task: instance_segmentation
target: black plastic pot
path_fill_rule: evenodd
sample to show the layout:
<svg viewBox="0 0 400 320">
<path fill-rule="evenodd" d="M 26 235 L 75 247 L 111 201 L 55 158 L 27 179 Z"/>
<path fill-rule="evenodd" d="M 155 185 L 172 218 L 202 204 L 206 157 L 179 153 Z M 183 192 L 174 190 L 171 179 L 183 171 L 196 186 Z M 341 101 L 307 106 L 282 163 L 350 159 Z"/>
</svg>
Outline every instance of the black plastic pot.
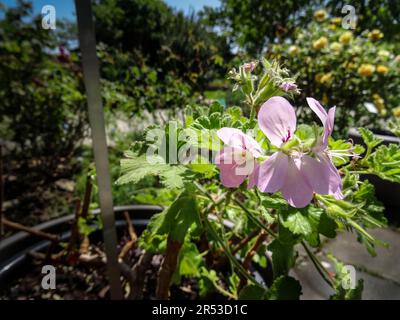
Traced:
<svg viewBox="0 0 400 320">
<path fill-rule="evenodd" d="M 0 289 L 4 288 L 13 280 L 21 276 L 26 272 L 28 272 L 31 265 L 31 259 L 27 254 L 32 251 L 42 251 L 49 247 L 50 241 L 44 240 L 24 232 L 19 232 L 10 237 L 0 241 Z M 128 206 L 119 206 L 114 208 L 117 232 L 124 230 L 126 227 L 126 222 L 123 213 L 128 212 L 137 233 L 140 235 L 147 226 L 152 215 L 162 211 L 162 207 L 150 205 L 132 205 Z M 62 240 L 67 240 L 70 236 L 71 223 L 73 223 L 74 215 L 64 216 L 36 226 L 35 229 L 46 232 L 59 235 Z M 270 284 L 272 281 L 272 276 L 271 261 L 270 257 L 266 254 L 268 268 L 263 269 L 256 265 L 253 266 L 252 271 L 257 281 L 261 284 Z M 101 232 L 98 230 L 90 235 L 96 239 L 101 239 Z M 232 228 L 231 223 L 224 221 L 226 228 Z M 94 210 L 93 214 L 99 214 L 101 210 Z"/>
<path fill-rule="evenodd" d="M 390 222 L 396 224 L 400 224 L 400 219 L 399 215 L 400 209 L 400 185 L 389 181 L 384 180 L 374 175 L 362 175 L 360 179 L 366 179 L 372 183 L 375 187 L 376 193 L 377 198 L 384 204 L 386 209 L 385 213 Z M 381 134 L 384 132 L 376 132 L 376 137 L 383 140 L 383 145 L 396 144 L 400 144 L 400 138 L 384 134 Z M 350 129 L 349 136 L 355 143 L 359 144 L 364 145 L 364 143 L 361 136 L 356 129 Z"/>
<path fill-rule="evenodd" d="M 38 251 L 46 249 L 50 244 L 50 242 L 24 232 L 19 232 L 10 237 L 0 241 L 0 289 L 7 285 L 11 280 L 24 273 L 30 265 L 29 261 L 28 252 L 33 251 Z M 129 206 L 119 206 L 114 208 L 117 230 L 122 230 L 126 223 L 123 217 L 123 212 L 128 212 L 136 229 L 139 235 L 145 229 L 152 215 L 161 212 L 162 208 L 158 206 L 144 205 L 131 205 Z M 46 232 L 59 235 L 62 240 L 68 239 L 70 235 L 70 230 L 71 224 L 75 215 L 69 215 L 64 217 L 58 218 L 36 226 L 35 229 Z M 93 236 L 101 237 L 101 232 L 95 232 Z M 93 214 L 99 214 L 101 210 L 94 210 Z"/>
</svg>

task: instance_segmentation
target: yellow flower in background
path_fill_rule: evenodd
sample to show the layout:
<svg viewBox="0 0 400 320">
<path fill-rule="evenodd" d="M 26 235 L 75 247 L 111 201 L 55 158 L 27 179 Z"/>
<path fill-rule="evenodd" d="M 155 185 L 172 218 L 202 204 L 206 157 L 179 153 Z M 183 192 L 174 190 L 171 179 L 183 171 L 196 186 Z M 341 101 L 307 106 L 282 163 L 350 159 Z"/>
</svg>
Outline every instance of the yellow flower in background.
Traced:
<svg viewBox="0 0 400 320">
<path fill-rule="evenodd" d="M 340 52 L 341 51 L 343 46 L 338 42 L 334 42 L 330 45 L 330 49 L 336 52 Z"/>
<path fill-rule="evenodd" d="M 326 47 L 328 43 L 328 39 L 327 38 L 323 36 L 324 37 L 321 37 L 317 40 L 313 42 L 313 48 L 317 50 L 320 50 Z"/>
<path fill-rule="evenodd" d="M 344 62 L 342 66 L 346 69 L 348 70 L 352 70 L 356 68 L 356 64 L 352 62 Z"/>
<path fill-rule="evenodd" d="M 377 108 L 380 115 L 386 115 L 386 111 L 387 112 L 385 108 L 384 99 L 378 94 L 373 94 L 372 98 L 374 103 Z"/>
<path fill-rule="evenodd" d="M 342 21 L 342 18 L 338 17 L 335 17 L 331 19 L 331 23 L 336 25 L 340 25 Z"/>
<path fill-rule="evenodd" d="M 338 27 L 334 24 L 330 24 L 329 27 L 329 29 L 335 31 L 337 28 Z"/>
<path fill-rule="evenodd" d="M 353 36 L 352 32 L 348 31 L 344 32 L 339 38 L 339 42 L 343 43 L 341 44 L 346 44 L 350 43 L 353 38 Z"/>
<path fill-rule="evenodd" d="M 331 72 L 324 74 L 318 74 L 318 82 L 327 86 L 331 85 L 333 78 L 333 76 Z"/>
<path fill-rule="evenodd" d="M 400 106 L 397 107 L 392 110 L 392 112 L 394 116 L 400 118 Z"/>
<path fill-rule="evenodd" d="M 294 45 L 290 46 L 288 49 L 288 53 L 291 55 L 295 55 L 299 53 L 299 47 L 298 47 Z"/>
<path fill-rule="evenodd" d="M 321 9 L 316 11 L 315 10 L 314 15 L 315 19 L 320 22 L 324 21 L 327 17 L 327 12 L 325 10 Z"/>
<path fill-rule="evenodd" d="M 373 65 L 369 64 L 362 64 L 358 69 L 358 71 L 359 75 L 364 76 L 364 77 L 369 76 L 373 74 L 375 70 L 375 67 Z"/>
<path fill-rule="evenodd" d="M 382 49 L 378 51 L 378 56 L 382 58 L 386 58 L 390 57 L 390 52 L 386 50 L 385 50 Z"/>
<path fill-rule="evenodd" d="M 389 71 L 389 70 L 386 66 L 382 65 L 378 65 L 376 69 L 377 72 L 384 75 L 388 73 Z"/>
<path fill-rule="evenodd" d="M 372 31 L 368 33 L 368 38 L 373 41 L 379 40 L 379 39 L 383 38 L 384 34 L 378 29 L 376 29 L 372 30 Z"/>
<path fill-rule="evenodd" d="M 315 81 L 320 83 L 321 82 L 321 78 L 322 78 L 324 74 L 323 73 L 319 73 L 315 75 Z"/>
</svg>

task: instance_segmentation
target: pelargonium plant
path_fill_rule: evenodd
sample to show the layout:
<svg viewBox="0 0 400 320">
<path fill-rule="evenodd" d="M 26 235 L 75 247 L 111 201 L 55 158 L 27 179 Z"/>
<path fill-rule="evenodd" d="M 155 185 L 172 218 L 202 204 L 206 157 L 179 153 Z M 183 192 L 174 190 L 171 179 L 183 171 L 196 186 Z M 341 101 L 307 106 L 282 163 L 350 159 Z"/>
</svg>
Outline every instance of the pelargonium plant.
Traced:
<svg viewBox="0 0 400 320">
<path fill-rule="evenodd" d="M 335 106 L 327 108 L 318 101 L 318 97 L 308 97 L 305 102 L 316 116 L 313 123 L 297 123 L 295 103 L 296 96 L 301 90 L 285 68 L 281 67 L 277 61 L 269 62 L 264 59 L 260 62 L 250 62 L 230 71 L 228 77 L 234 81 L 234 89 L 242 92 L 247 108 L 225 107 L 216 102 L 208 106 L 187 106 L 183 120 L 172 121 L 164 127 L 156 126 L 147 129 L 144 141 L 134 143 L 121 162 L 121 176 L 117 183 L 136 183 L 146 176 L 158 176 L 160 185 L 158 203 L 166 208 L 159 214 L 155 215 L 140 238 L 143 255 L 164 254 L 164 259 L 159 271 L 156 298 L 168 299 L 170 287 L 179 284 L 184 277 L 196 280 L 198 297 L 208 297 L 215 292 L 229 299 L 299 299 L 302 291 L 300 282 L 292 276 L 291 269 L 295 267 L 300 248 L 306 254 L 319 273 L 332 289 L 332 298 L 341 299 L 361 298 L 362 280 L 352 287 L 342 286 L 343 281 L 348 275 L 340 262 L 332 257 L 337 273 L 329 272 L 315 252 L 321 248 L 323 238 L 333 238 L 342 230 L 351 231 L 373 256 L 377 245 L 386 245 L 368 233 L 368 229 L 385 226 L 384 208 L 375 198 L 373 185 L 367 180 L 360 180 L 360 175 L 371 174 L 400 184 L 400 151 L 398 145 L 384 145 L 366 129 L 359 129 L 366 146 L 356 145 L 347 139 L 333 139 L 332 134 L 335 128 Z M 254 275 L 257 269 L 263 276 L 263 281 Z"/>
</svg>

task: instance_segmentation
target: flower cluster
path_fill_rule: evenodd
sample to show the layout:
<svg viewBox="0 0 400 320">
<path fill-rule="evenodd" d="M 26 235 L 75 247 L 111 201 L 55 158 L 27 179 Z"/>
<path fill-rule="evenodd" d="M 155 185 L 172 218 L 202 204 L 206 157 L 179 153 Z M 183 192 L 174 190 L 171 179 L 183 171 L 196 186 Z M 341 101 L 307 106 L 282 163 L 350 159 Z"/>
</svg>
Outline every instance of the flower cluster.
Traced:
<svg viewBox="0 0 400 320">
<path fill-rule="evenodd" d="M 249 180 L 248 188 L 252 188 L 256 185 L 260 191 L 272 193 L 280 191 L 289 204 L 295 207 L 303 207 L 310 203 L 315 193 L 326 195 L 331 195 L 340 200 L 343 196 L 341 191 L 342 184 L 339 172 L 332 162 L 332 154 L 328 148 L 328 139 L 332 133 L 334 125 L 335 107 L 331 108 L 327 113 L 318 101 L 312 98 L 307 98 L 307 103 L 323 123 L 323 135 L 317 135 L 311 144 L 306 143 L 295 135 L 297 121 L 294 109 L 290 103 L 284 98 L 279 96 L 274 96 L 267 100 L 261 107 L 258 114 L 258 125 L 270 142 L 277 150 L 265 160 L 259 161 L 262 157 L 262 148 L 252 137 L 235 128 L 223 128 L 218 131 L 219 138 L 227 145 L 217 156 L 216 163 L 220 170 L 220 178 L 223 185 L 231 188 L 240 186 L 248 176 Z M 350 156 L 349 149 L 343 155 Z"/>
</svg>

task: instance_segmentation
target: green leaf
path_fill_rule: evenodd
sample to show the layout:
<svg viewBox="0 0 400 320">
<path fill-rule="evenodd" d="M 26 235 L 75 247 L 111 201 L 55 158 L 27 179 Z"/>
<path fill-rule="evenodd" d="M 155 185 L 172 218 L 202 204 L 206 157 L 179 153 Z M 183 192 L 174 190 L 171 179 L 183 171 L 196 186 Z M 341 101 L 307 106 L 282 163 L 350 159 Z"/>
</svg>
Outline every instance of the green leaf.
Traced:
<svg viewBox="0 0 400 320">
<path fill-rule="evenodd" d="M 226 111 L 228 115 L 230 115 L 232 122 L 239 122 L 242 117 L 242 111 L 240 107 L 231 107 L 226 110 Z"/>
<path fill-rule="evenodd" d="M 338 227 L 337 223 L 324 212 L 323 212 L 320 217 L 319 221 L 318 228 L 319 233 L 329 238 L 333 238 L 336 237 L 336 230 Z"/>
<path fill-rule="evenodd" d="M 121 176 L 115 183 L 119 185 L 130 183 L 137 183 L 147 176 L 160 176 L 161 182 L 168 188 L 183 188 L 185 181 L 185 175 L 187 172 L 187 168 L 182 165 L 168 165 L 161 156 L 151 156 L 147 157 L 144 155 L 139 156 L 132 152 L 126 152 L 125 155 L 127 158 L 121 160 Z"/>
<path fill-rule="evenodd" d="M 302 124 L 297 127 L 295 135 L 306 145 L 313 145 L 311 144 L 316 140 L 315 134 L 313 129 L 314 128 L 308 125 Z"/>
<path fill-rule="evenodd" d="M 239 300 L 263 300 L 265 296 L 266 292 L 266 289 L 259 285 L 253 284 L 252 284 L 245 286 L 240 292 L 239 296 Z"/>
<path fill-rule="evenodd" d="M 368 164 L 372 173 L 377 175 L 383 179 L 398 183 L 400 183 L 400 146 L 396 144 L 391 144 L 388 146 L 383 145 L 379 147 L 374 153 L 372 153 L 368 159 Z"/>
<path fill-rule="evenodd" d="M 396 118 L 391 120 L 388 122 L 388 127 L 389 129 L 395 136 L 400 137 L 400 118 Z"/>
<path fill-rule="evenodd" d="M 265 208 L 270 209 L 270 208 L 283 210 L 288 208 L 288 204 L 286 200 L 279 194 L 278 193 L 272 194 L 268 194 L 264 193 L 266 194 L 261 194 L 262 200 L 262 206 Z"/>
<path fill-rule="evenodd" d="M 300 296 L 302 293 L 302 289 L 300 283 L 295 279 L 289 276 L 281 276 L 274 280 L 272 285 L 267 292 L 266 297 L 269 300 L 299 300 Z"/>
<path fill-rule="evenodd" d="M 161 183 L 167 188 L 172 189 L 180 189 L 184 187 L 185 179 L 185 174 L 187 173 L 187 169 L 183 166 L 177 165 L 173 165 L 175 166 L 170 165 L 170 166 L 161 172 L 159 175 L 161 179 Z"/>
<path fill-rule="evenodd" d="M 84 235 L 88 236 L 97 229 L 96 227 L 88 224 L 86 219 L 79 217 L 78 221 L 78 225 L 79 233 Z"/>
<path fill-rule="evenodd" d="M 209 129 L 220 129 L 221 127 L 221 113 L 214 112 L 216 113 L 212 113 L 209 117 L 210 125 Z"/>
<path fill-rule="evenodd" d="M 189 228 L 195 222 L 199 227 L 200 223 L 199 214 L 197 206 L 197 202 L 193 190 L 189 189 L 185 189 L 178 197 L 165 212 L 163 215 L 163 217 L 155 231 L 155 233 L 160 234 L 169 234 L 173 239 L 178 241 L 182 243 Z"/>
<path fill-rule="evenodd" d="M 286 275 L 289 271 L 294 265 L 295 261 L 294 250 L 294 243 L 287 243 L 281 242 L 279 238 L 273 240 L 268 246 L 268 250 L 272 251 L 272 257 L 273 273 L 275 278 L 281 275 Z"/>
<path fill-rule="evenodd" d="M 332 153 L 335 153 L 335 150 L 338 154 L 345 153 L 345 150 L 348 150 L 353 147 L 351 143 L 344 140 L 337 140 L 329 139 L 329 148 Z M 347 157 L 333 157 L 333 161 L 335 165 L 336 166 L 340 166 L 345 164 L 349 162 L 349 158 Z M 361 146 L 357 145 L 357 150 L 356 154 L 360 154 L 357 152 L 363 153 L 365 149 Z"/>
<path fill-rule="evenodd" d="M 213 115 L 211 114 L 216 113 L 222 114 L 224 110 L 224 107 L 220 102 L 216 101 L 215 101 L 210 105 L 209 110 L 209 115 Z"/>
<path fill-rule="evenodd" d="M 211 293 L 215 291 L 215 287 L 219 280 L 218 276 L 215 270 L 211 269 L 209 271 L 206 267 L 201 267 L 200 270 L 200 274 L 201 276 L 198 282 L 199 289 L 199 293 L 200 297 L 204 297 Z"/>
<path fill-rule="evenodd" d="M 203 261 L 202 257 L 199 252 L 195 244 L 187 241 L 185 241 L 180 251 L 179 258 L 179 265 L 177 269 L 179 276 L 183 276 L 200 277 L 200 266 L 202 265 Z"/>
<path fill-rule="evenodd" d="M 369 130 L 364 128 L 358 128 L 358 130 L 361 135 L 364 142 L 368 148 L 368 149 L 372 150 L 375 147 L 379 145 L 383 141 L 380 139 L 375 137 L 373 133 Z"/>
<path fill-rule="evenodd" d="M 329 299 L 336 300 L 362 300 L 363 283 L 362 279 L 358 280 L 357 285 L 353 288 L 346 288 L 347 286 L 350 287 L 349 285 L 351 280 L 349 271 L 343 263 L 341 262 L 331 254 L 328 254 L 328 258 L 334 263 L 336 271 L 335 278 L 334 288 L 336 292 Z"/>
<path fill-rule="evenodd" d="M 312 231 L 312 227 L 310 222 L 307 217 L 307 212 L 302 209 L 298 209 L 290 207 L 288 210 L 282 212 L 280 215 L 282 225 L 288 229 L 295 234 L 303 235 L 305 236 L 309 235 Z"/>
</svg>

